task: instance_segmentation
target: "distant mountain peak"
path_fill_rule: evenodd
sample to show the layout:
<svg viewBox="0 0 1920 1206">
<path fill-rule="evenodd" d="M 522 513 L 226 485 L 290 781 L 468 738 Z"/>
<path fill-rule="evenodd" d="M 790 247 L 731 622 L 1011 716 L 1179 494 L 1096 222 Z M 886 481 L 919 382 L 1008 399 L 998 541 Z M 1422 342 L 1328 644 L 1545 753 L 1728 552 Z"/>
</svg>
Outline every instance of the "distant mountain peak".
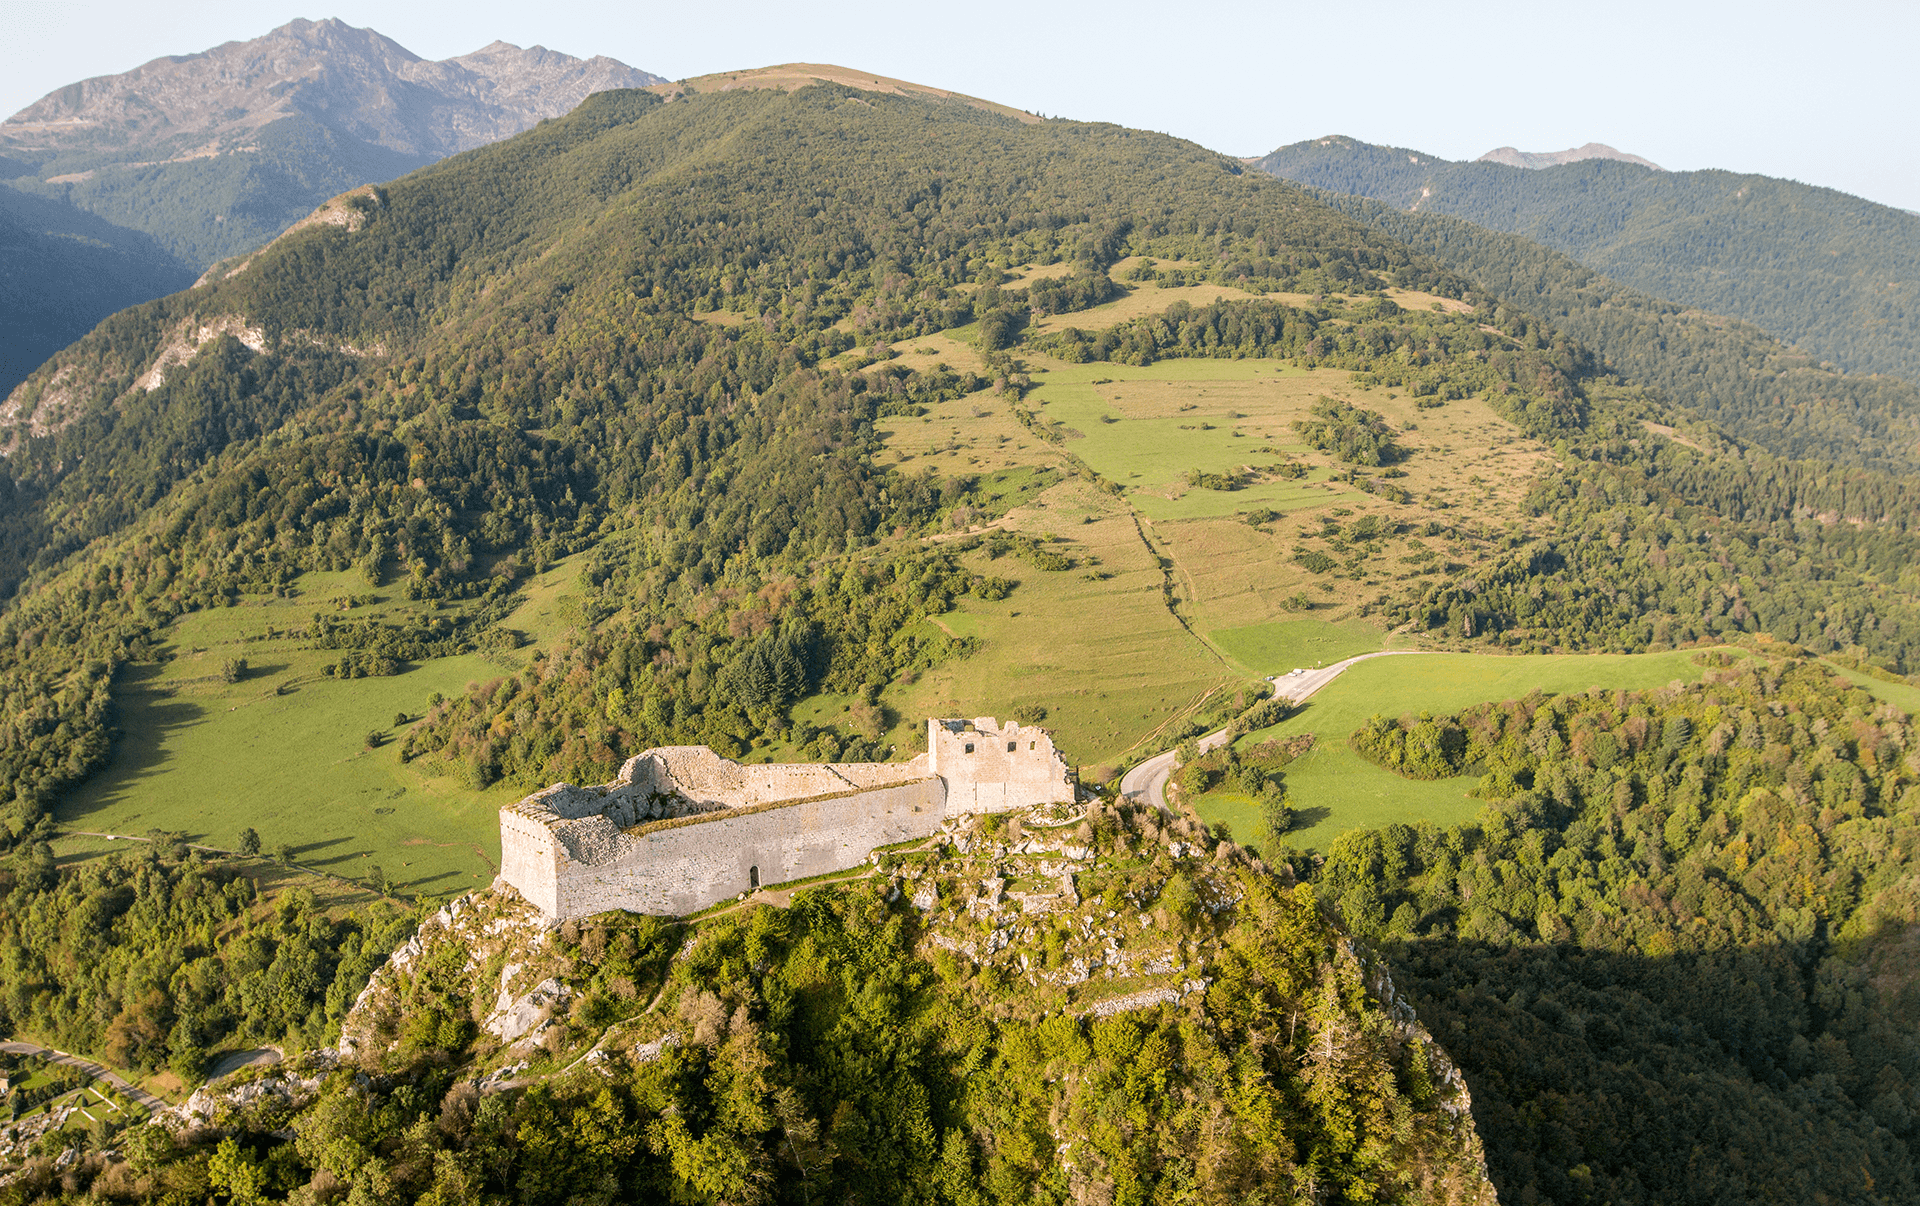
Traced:
<svg viewBox="0 0 1920 1206">
<path fill-rule="evenodd" d="M 497 141 L 569 112 L 594 93 L 657 85 L 662 78 L 605 57 L 577 58 L 542 47 L 497 41 L 465 55 L 429 61 L 378 32 L 331 19 L 290 21 L 252 40 L 230 41 L 197 53 L 160 56 L 126 72 L 72 82 L 0 122 L 0 395 L 50 352 L 80 335 L 114 310 L 181 287 L 212 263 L 254 250 L 331 196 L 371 181 L 392 179 L 445 156 Z"/>
<path fill-rule="evenodd" d="M 252 40 L 228 42 L 202 53 L 162 57 L 120 75 L 96 77 L 59 89 L 0 123 L 0 144 L 49 156 L 83 149 L 114 158 L 113 147 L 125 147 L 127 160 L 183 158 L 221 153 L 245 144 L 256 131 L 277 119 L 302 114 L 399 153 L 437 158 L 515 134 L 540 119 L 565 114 L 592 92 L 662 83 L 661 78 L 606 57 L 579 59 L 538 46 L 525 49 L 503 41 L 445 61 L 426 61 L 382 34 L 331 18 L 320 21 L 297 19 Z"/>
<path fill-rule="evenodd" d="M 1579 147 L 1556 152 L 1525 152 L 1511 146 L 1503 146 L 1481 156 L 1474 162 L 1490 162 L 1518 168 L 1537 169 L 1594 159 L 1607 159 L 1635 164 L 1657 171 L 1665 171 L 1659 165 L 1645 158 L 1624 152 L 1605 144 L 1590 142 Z"/>
</svg>

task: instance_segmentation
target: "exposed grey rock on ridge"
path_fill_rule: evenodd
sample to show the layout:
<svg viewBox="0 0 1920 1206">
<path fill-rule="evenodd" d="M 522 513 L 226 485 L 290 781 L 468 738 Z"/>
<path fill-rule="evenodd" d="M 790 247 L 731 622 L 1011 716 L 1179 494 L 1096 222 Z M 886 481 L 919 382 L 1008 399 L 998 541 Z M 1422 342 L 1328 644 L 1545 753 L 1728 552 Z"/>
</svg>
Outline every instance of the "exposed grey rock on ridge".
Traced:
<svg viewBox="0 0 1920 1206">
<path fill-rule="evenodd" d="M 304 115 L 363 141 L 405 154 L 438 158 L 512 135 L 542 119 L 564 114 L 593 92 L 665 82 L 661 78 L 603 56 L 583 60 L 537 46 L 524 49 L 502 41 L 442 62 L 425 60 L 377 32 L 331 20 L 297 20 L 251 41 L 229 42 L 202 53 L 159 58 L 129 72 L 89 79 L 58 89 L 0 124 L 8 155 L 88 151 L 122 163 L 193 158 L 246 149 L 252 134 L 280 119 Z"/>
<path fill-rule="evenodd" d="M 262 247 L 327 199 L 359 186 L 391 180 L 452 154 L 505 138 L 570 111 L 591 93 L 659 84 L 661 78 L 603 56 L 588 59 L 500 42 L 442 62 L 425 60 L 381 34 L 333 20 L 297 20 L 251 41 L 229 42 L 202 53 L 158 58 L 129 72 L 83 80 L 54 91 L 0 124 L 0 397 L 45 359 L 116 310 L 183 288 L 212 264 Z"/>
<path fill-rule="evenodd" d="M 1635 164 L 1657 171 L 1665 171 L 1658 164 L 1639 156 L 1620 151 L 1608 145 L 1596 142 L 1590 142 L 1579 147 L 1556 152 L 1525 152 L 1511 146 L 1503 146 L 1480 156 L 1475 162 L 1491 162 L 1519 168 L 1537 169 L 1594 159 L 1605 159 Z"/>
</svg>

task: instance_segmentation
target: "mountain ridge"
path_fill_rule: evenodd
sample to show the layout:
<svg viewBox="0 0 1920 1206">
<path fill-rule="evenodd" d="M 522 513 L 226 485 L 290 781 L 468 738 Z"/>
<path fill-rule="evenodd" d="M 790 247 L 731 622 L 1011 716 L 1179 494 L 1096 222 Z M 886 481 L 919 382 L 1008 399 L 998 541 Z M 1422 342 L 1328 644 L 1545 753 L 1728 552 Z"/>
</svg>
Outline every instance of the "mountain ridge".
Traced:
<svg viewBox="0 0 1920 1206">
<path fill-rule="evenodd" d="M 1262 171 L 1330 192 L 1363 196 L 1408 212 L 1438 212 L 1536 241 L 1643 293 L 1755 324 L 1773 335 L 1849 372 L 1891 373 L 1920 384 L 1920 219 L 1907 212 L 1835 190 L 1776 178 L 1716 169 L 1669 172 L 1611 159 L 1587 159 L 1530 170 L 1493 162 L 1455 162 L 1410 148 L 1378 145 L 1336 135 L 1285 145 L 1253 162 Z"/>
<path fill-rule="evenodd" d="M 945 89 L 832 64 L 794 62 L 752 69 L 714 73 L 673 83 L 660 82 L 647 89 L 669 99 L 691 92 L 723 92 L 741 89 L 774 89 L 787 91 L 818 84 L 833 84 L 886 95 L 912 96 L 961 103 L 983 111 L 996 113 L 1029 124 L 1043 120 L 1036 115 L 993 101 Z"/>
<path fill-rule="evenodd" d="M 443 157 L 517 132 L 538 119 L 565 113 L 591 92 L 664 83 L 662 78 L 601 56 L 583 60 L 538 47 L 523 48 L 501 41 L 442 61 L 426 60 L 377 32 L 330 18 L 319 22 L 296 20 L 252 40 L 227 42 L 202 53 L 159 57 L 128 72 L 89 78 L 56 90 L 0 122 L 0 145 L 11 158 L 94 156 L 104 164 L 138 162 L 128 157 L 165 149 L 175 161 L 242 149 L 246 136 L 278 119 L 302 114 L 327 122 L 363 140 L 404 154 Z M 70 178 L 91 169 L 53 174 Z"/>
<path fill-rule="evenodd" d="M 0 252 L 7 336 L 0 358 L 0 392 L 8 391 L 48 356 L 118 309 L 182 286 L 216 262 L 253 251 L 335 195 L 357 186 L 393 178 L 564 114 L 593 92 L 658 85 L 662 78 L 601 56 L 585 59 L 499 41 L 447 60 L 427 61 L 376 31 L 332 20 L 295 20 L 251 41 L 232 41 L 199 53 L 158 57 L 128 72 L 94 77 L 56 89 L 0 123 L 0 202 L 19 231 Z M 104 240 L 142 249 L 131 257 L 82 252 L 64 241 L 66 228 L 89 224 L 127 232 Z"/>
<path fill-rule="evenodd" d="M 1596 142 L 1589 142 L 1579 147 L 1556 152 L 1526 152 L 1512 146 L 1502 146 L 1477 157 L 1473 162 L 1488 162 L 1529 169 L 1539 169 L 1592 159 L 1604 159 L 1631 163 L 1661 172 L 1665 169 L 1643 157 L 1620 151 L 1608 145 Z"/>
</svg>

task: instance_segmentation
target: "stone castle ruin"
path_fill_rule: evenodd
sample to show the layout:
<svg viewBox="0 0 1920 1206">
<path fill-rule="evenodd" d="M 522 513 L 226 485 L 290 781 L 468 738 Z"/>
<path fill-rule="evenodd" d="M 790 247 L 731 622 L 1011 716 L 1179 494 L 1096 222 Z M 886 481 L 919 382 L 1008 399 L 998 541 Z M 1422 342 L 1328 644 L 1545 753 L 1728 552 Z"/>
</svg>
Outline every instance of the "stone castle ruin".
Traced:
<svg viewBox="0 0 1920 1206">
<path fill-rule="evenodd" d="M 627 760 L 615 781 L 595 788 L 558 784 L 501 809 L 502 879 L 554 921 L 616 909 L 678 917 L 756 888 L 853 868 L 881 846 L 932 836 L 950 816 L 1073 801 L 1076 793 L 1066 765 L 1044 729 L 981 718 L 928 720 L 928 751 L 902 763 L 742 765 L 701 746 L 657 747 Z"/>
</svg>

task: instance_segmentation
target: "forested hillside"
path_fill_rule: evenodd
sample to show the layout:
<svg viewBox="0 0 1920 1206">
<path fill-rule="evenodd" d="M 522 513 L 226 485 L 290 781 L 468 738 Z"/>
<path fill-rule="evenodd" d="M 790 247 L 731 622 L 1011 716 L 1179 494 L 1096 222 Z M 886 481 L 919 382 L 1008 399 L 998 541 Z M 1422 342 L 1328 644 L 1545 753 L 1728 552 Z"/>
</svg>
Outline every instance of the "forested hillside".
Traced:
<svg viewBox="0 0 1920 1206">
<path fill-rule="evenodd" d="M 1476 1206 L 1494 1201 L 1464 1090 L 1445 1053 L 1393 997 L 1391 981 L 1329 921 L 1309 888 L 1284 885 L 1254 860 L 1191 823 L 1100 805 L 1048 817 L 974 819 L 919 850 L 890 855 L 881 875 L 802 890 L 788 908 L 756 903 L 687 924 L 615 913 L 548 931 L 523 903 L 495 896 L 428 920 L 406 955 L 380 971 L 346 1020 L 345 1043 L 201 1100 L 203 1127 L 106 1127 L 122 1155 L 89 1154 L 63 1171 L 37 1160 L 6 1190 L 10 1201 L 221 1198 L 248 1201 L 667 1201 L 760 1204 L 824 1201 L 955 1206 L 1074 1201 L 1416 1202 Z M 282 1002 L 292 973 L 311 967 L 335 977 L 317 1018 L 365 980 L 350 939 L 334 974 L 324 925 L 291 900 L 191 967 L 175 1030 L 224 1025 L 233 1003 Z M 135 907 L 100 890 L 85 899 L 112 936 L 154 933 L 150 896 L 168 869 L 143 867 Z M 1075 887 L 1059 894 L 1012 883 L 1028 906 L 1009 899 L 1001 875 L 1065 857 Z M 141 999 L 114 1021 L 113 1042 L 168 1005 Z M 35 929 L 32 959 L 85 951 Z M 515 1019 L 522 999 L 552 1001 L 541 1014 Z M 244 874 L 215 899 L 244 897 Z"/>
<path fill-rule="evenodd" d="M 1664 172 L 1600 158 L 1538 169 L 1446 161 L 1415 151 L 1332 137 L 1284 146 L 1256 162 L 1262 170 L 1318 188 L 1370 197 L 1399 210 L 1453 215 L 1492 229 L 1519 234 L 1569 255 L 1590 269 L 1660 298 L 1741 319 L 1850 372 L 1889 373 L 1920 383 L 1920 216 L 1831 190 L 1763 176 L 1722 171 Z"/>
<path fill-rule="evenodd" d="M 1403 211 L 1360 197 L 1323 193 L 1323 201 L 1436 258 L 1504 301 L 1540 316 L 1594 350 L 1608 368 L 1628 380 L 1653 388 L 1672 402 L 1784 457 L 1809 457 L 1905 474 L 1920 469 L 1920 387 L 1900 377 L 1836 372 L 1755 327 L 1660 300 L 1587 269 L 1572 258 L 1527 239 L 1440 214 Z"/>
<path fill-rule="evenodd" d="M 353 567 L 452 609 L 411 642 L 472 647 L 525 570 L 623 531 L 623 553 L 593 578 L 610 596 L 597 618 L 633 609 L 581 654 L 589 663 L 555 714 L 557 773 L 606 778 L 627 740 L 609 691 L 648 704 L 631 719 L 639 734 L 730 745 L 778 721 L 788 690 L 714 696 L 769 628 L 817 657 L 852 614 L 830 604 L 912 576 L 909 607 L 957 588 L 939 563 L 835 558 L 929 528 L 964 497 L 967 484 L 877 469 L 871 425 L 876 415 L 991 383 L 940 372 L 850 372 L 818 362 L 846 348 L 993 318 L 1016 334 L 1031 309 L 1026 293 L 989 287 L 995 256 L 1064 261 L 1089 277 L 1120 256 L 1125 241 L 1209 251 L 1228 278 L 1313 291 L 1366 286 L 1381 269 L 1417 282 L 1433 274 L 1396 243 L 1199 148 L 1114 127 L 1021 123 L 965 106 L 820 88 L 661 101 L 646 93 L 605 93 L 562 121 L 348 200 L 349 220 L 304 228 L 222 281 L 117 315 L 15 392 L 3 580 L 28 586 L 8 611 L 9 789 L 24 824 L 105 756 L 106 684 L 176 614 L 285 585 L 304 569 Z M 804 682 L 882 683 L 931 651 L 903 632 L 888 644 L 843 645 L 839 665 L 813 662 Z M 506 755 L 497 728 L 477 757 L 483 779 Z"/>
<path fill-rule="evenodd" d="M 1535 997 L 1573 997 L 1587 949 L 1627 958 L 1620 909 L 1676 899 L 1664 877 L 1712 840 L 1728 851 L 1761 770 L 1720 789 L 1729 740 L 1796 755 L 1777 769 L 1859 847 L 1794 836 L 1800 878 L 1721 909 L 1748 919 L 1635 948 L 1664 976 L 1678 950 L 1746 971 L 1742 951 L 1768 939 L 1798 944 L 1854 922 L 1832 901 L 1810 909 L 1811 884 L 1869 885 L 1865 855 L 1894 865 L 1909 782 L 1904 719 L 1859 708 L 1790 656 L 1827 655 L 1895 679 L 1920 669 L 1920 479 L 1903 473 L 1901 395 L 1833 391 L 1808 376 L 1791 422 L 1764 401 L 1765 362 L 1746 332 L 1687 362 L 1653 350 L 1675 315 L 1571 273 L 1562 262 L 1480 242 L 1430 255 L 1300 189 L 1175 139 L 1096 123 L 1026 121 L 939 99 L 843 87 L 685 94 L 604 93 L 561 120 L 343 199 L 216 281 L 114 316 L 11 396 L 0 494 L 0 771 L 15 916 L 48 916 L 50 813 L 107 761 L 131 680 L 186 619 L 298 597 L 313 574 L 351 574 L 385 596 L 381 620 L 336 599 L 293 631 L 260 635 L 329 650 L 331 673 L 403 676 L 433 658 L 499 653 L 499 672 L 424 701 L 394 753 L 477 787 L 609 779 L 623 756 L 652 744 L 700 743 L 746 758 L 906 756 L 887 750 L 887 702 L 923 674 L 985 656 L 964 599 L 1097 628 L 1114 570 L 1063 534 L 1104 526 L 1146 567 L 1138 573 L 1161 625 L 1195 643 L 1159 500 L 1224 504 L 1210 531 L 1256 532 L 1303 588 L 1273 613 L 1323 608 L 1336 581 L 1355 617 L 1430 648 L 1639 652 L 1700 641 L 1795 642 L 1775 670 L 1689 698 L 1531 704 L 1567 721 L 1561 737 L 1607 779 L 1571 782 L 1504 746 L 1488 798 L 1521 798 L 1490 821 L 1424 835 L 1415 888 L 1410 837 L 1376 874 L 1292 861 L 1363 939 L 1392 948 L 1423 986 L 1446 975 L 1425 942 L 1471 947 L 1475 976 L 1541 960 Z M 1005 1004 L 973 962 L 919 954 L 901 908 L 852 895 L 791 913 L 782 934 L 760 912 L 690 963 L 727 990 L 685 996 L 704 1036 L 636 1073 L 634 1093 L 454 1099 L 445 1059 L 473 1040 L 444 986 L 423 978 L 421 1021 L 400 1040 L 410 1082 L 376 1102 L 343 1079 L 312 1120 L 313 1138 L 273 1138 L 286 1119 L 264 1116 L 223 1153 L 146 1154 L 140 1175 L 185 1167 L 180 1192 L 283 1195 L 301 1182 L 334 1193 L 681 1189 L 692 1200 L 750 1200 L 739 1179 L 757 1168 L 806 1199 L 815 1141 L 862 1154 L 823 1178 L 878 1197 L 900 1152 L 933 1160 L 932 1135 L 953 1126 L 918 1103 L 1005 1053 L 1020 1065 L 979 1091 L 983 1138 L 937 1147 L 954 1183 L 1031 1181 L 1049 1163 L 1042 1117 L 1086 1128 L 1100 1175 L 1141 1193 L 1202 1182 L 1248 1197 L 1246 1169 L 1331 1169 L 1348 1200 L 1413 1195 L 1336 1080 L 1292 1093 L 1295 1000 L 1221 954 L 1205 1021 L 1165 1022 L 1198 1079 L 1137 1087 L 1132 1115 L 1103 1119 L 1063 1087 L 1070 1066 L 1110 1087 L 1142 1034 L 995 1016 L 980 1042 L 921 1027 L 958 1017 L 941 993 Z M 1476 1057 L 1491 1101 L 1487 1153 L 1501 1191 L 1558 1200 L 1804 1199 L 1803 1181 L 1868 1174 L 1892 1201 L 1915 1179 L 1890 1088 L 1849 1079 L 1827 1016 L 1769 1033 L 1792 1076 L 1750 1099 L 1760 1061 L 1675 1037 L 1655 1004 L 1630 1017 L 1619 1042 L 1593 1022 L 1607 1057 L 1500 1063 L 1535 1040 L 1519 1015 L 1493 1011 L 1520 1036 Z M 273 1013 L 194 970 L 209 1033 L 296 1041 L 334 1021 L 383 918 L 268 921 L 242 884 L 205 872 L 118 864 L 88 893 L 151 902 L 155 926 L 212 927 L 196 958 L 256 973 L 299 935 L 315 970 Z M 1242 442 L 1228 473 L 1193 469 L 1184 495 L 1097 465 L 1045 374 L 1087 376 L 1086 426 L 1120 426 L 1119 368 L 1210 362 L 1262 369 L 1248 389 L 1338 392 L 1302 400 L 1297 419 L 1256 437 L 1194 399 L 1162 399 L 1164 440 L 1204 427 Z M 1101 835 L 1152 866 L 1196 839 L 1260 925 L 1209 912 L 1220 898 L 1170 902 L 1194 941 L 1339 943 L 1271 877 L 1217 837 L 1117 816 Z M 114 1018 L 62 1018 L 84 970 L 44 924 L 19 930 L 19 1016 L 103 1043 Z M 1604 1093 L 1609 1103 L 1680 1067 L 1676 1131 L 1739 1173 L 1699 1177 L 1627 1107 L 1562 1125 L 1551 1094 Z M 1194 698 L 1100 731 L 1116 750 L 1196 734 L 1254 701 L 1212 652 Z M 1503 886 L 1503 859 L 1589 859 L 1595 902 L 1540 928 L 1540 886 L 1502 896 L 1460 869 L 1486 851 Z M 666 933 L 579 935 L 602 1001 L 580 1023 L 625 1016 Z M 1640 742 L 1659 709 L 1686 711 L 1696 743 L 1617 791 L 1630 759 L 1580 718 L 1605 704 Z M 516 603 L 564 557 L 577 574 L 568 637 L 513 658 Z M 118 997 L 143 1058 L 172 1059 L 178 1018 L 136 994 Z M 1393 1052 L 1364 1079 L 1396 1120 L 1421 1103 L 1418 1068 Z M 1668 845 L 1610 851 L 1576 824 L 1601 802 Z M 1733 1132 L 1726 1118 L 1789 1118 L 1810 1147 L 1831 1146 L 1781 1174 L 1776 1127 Z M 1143 676 L 1138 657 L 1046 702 L 1064 714 Z M 1294 515 L 1231 501 L 1251 478 L 1312 488 Z M 971 470 L 991 444 L 1046 457 L 1018 486 Z M 817 1052 L 843 1078 L 784 1086 L 763 1061 Z M 1313 989 L 1363 1033 L 1371 1008 L 1353 983 L 1322 977 Z M 993 527 L 1013 492 L 1053 499 L 1034 530 Z M 1460 458 L 1515 452 L 1515 486 L 1501 494 Z M 1818 965 L 1828 947 L 1763 954 L 1749 980 Z M 1862 1032 L 1897 1024 L 1903 972 L 1885 999 L 1862 1000 Z M 1224 1133 L 1324 1140 L 1209 1146 Z M 1423 987 L 1422 1009 L 1457 1019 L 1441 987 Z M 907 419 L 942 459 L 908 457 Z M 588 1120 L 563 1134 L 543 1121 L 561 1107 Z M 1192 1152 L 1140 1146 L 1157 1125 Z M 844 1118 L 824 1114 L 834 1091 L 863 1101 Z"/>
<path fill-rule="evenodd" d="M 1318 883 L 1355 930 L 1383 941 L 1421 1015 L 1467 1070 L 1501 1194 L 1555 1202 L 1906 1201 L 1920 1191 L 1913 1155 L 1920 1075 L 1912 990 L 1915 862 L 1920 853 L 1920 739 L 1911 719 L 1813 662 L 1773 654 L 1710 674 L 1707 684 L 1638 694 L 1602 692 L 1511 700 L 1452 716 L 1379 717 L 1351 738 L 1362 754 L 1415 778 L 1474 776 L 1487 806 L 1479 823 L 1446 830 L 1401 826 L 1349 835 L 1330 851 Z"/>
</svg>

